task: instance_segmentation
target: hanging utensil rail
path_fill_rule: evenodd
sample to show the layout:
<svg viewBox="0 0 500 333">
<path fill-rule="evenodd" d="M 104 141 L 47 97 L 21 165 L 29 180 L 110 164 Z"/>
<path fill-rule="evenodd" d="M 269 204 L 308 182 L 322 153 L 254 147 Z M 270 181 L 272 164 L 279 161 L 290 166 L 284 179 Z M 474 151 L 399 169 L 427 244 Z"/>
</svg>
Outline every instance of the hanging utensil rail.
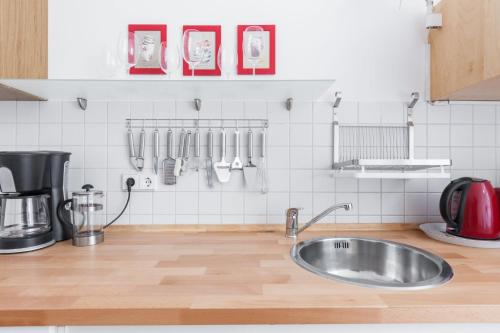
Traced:
<svg viewBox="0 0 500 333">
<path fill-rule="evenodd" d="M 178 119 L 156 118 L 126 118 L 126 126 L 128 129 L 139 128 L 163 128 L 167 129 L 184 128 L 198 128 L 225 129 L 238 128 L 242 129 L 247 128 L 269 128 L 269 123 L 267 119 L 188 119 Z"/>
</svg>

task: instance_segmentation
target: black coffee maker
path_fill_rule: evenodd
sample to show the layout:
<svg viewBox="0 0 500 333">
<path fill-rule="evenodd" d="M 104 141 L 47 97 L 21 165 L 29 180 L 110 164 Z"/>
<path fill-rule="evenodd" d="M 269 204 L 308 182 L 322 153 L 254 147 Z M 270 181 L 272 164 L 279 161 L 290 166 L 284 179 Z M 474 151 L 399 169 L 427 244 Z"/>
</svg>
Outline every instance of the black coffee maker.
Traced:
<svg viewBox="0 0 500 333">
<path fill-rule="evenodd" d="M 72 235 L 71 227 L 60 221 L 57 215 L 58 204 L 68 198 L 67 187 L 67 176 L 69 165 L 70 152 L 40 151 L 25 152 L 13 151 L 11 152 L 0 152 L 0 253 L 16 253 L 37 250 L 51 245 L 58 241 L 69 239 Z M 62 214 L 68 220 L 70 219 L 69 212 L 65 210 Z"/>
</svg>

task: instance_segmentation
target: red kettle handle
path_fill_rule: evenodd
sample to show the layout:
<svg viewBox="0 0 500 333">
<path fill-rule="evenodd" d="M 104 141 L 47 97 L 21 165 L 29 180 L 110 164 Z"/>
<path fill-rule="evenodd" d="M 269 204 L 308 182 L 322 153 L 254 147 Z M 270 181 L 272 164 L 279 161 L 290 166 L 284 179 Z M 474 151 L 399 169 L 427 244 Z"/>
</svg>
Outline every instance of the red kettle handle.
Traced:
<svg viewBox="0 0 500 333">
<path fill-rule="evenodd" d="M 451 217 L 451 207 L 450 203 L 453 195 L 456 191 L 467 189 L 472 182 L 472 178 L 465 177 L 453 181 L 446 187 L 440 199 L 440 213 L 442 217 L 446 222 L 448 226 L 456 230 L 459 226 L 456 220 L 460 220 L 462 216 L 462 210 L 460 209 L 459 213 L 455 220 Z M 463 207 L 466 199 L 466 195 L 462 195 L 460 199 L 460 207 Z"/>
</svg>

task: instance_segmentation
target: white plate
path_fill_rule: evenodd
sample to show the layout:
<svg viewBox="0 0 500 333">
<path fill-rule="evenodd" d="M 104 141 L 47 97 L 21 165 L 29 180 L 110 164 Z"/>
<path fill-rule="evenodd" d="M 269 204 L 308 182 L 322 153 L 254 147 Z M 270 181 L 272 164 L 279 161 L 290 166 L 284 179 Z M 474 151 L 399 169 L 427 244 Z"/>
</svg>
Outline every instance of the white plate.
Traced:
<svg viewBox="0 0 500 333">
<path fill-rule="evenodd" d="M 469 247 L 482 248 L 500 248 L 500 240 L 478 240 L 465 238 L 453 235 L 446 233 L 446 223 L 427 223 L 419 225 L 419 228 L 428 236 L 433 239 L 447 243 Z"/>
</svg>

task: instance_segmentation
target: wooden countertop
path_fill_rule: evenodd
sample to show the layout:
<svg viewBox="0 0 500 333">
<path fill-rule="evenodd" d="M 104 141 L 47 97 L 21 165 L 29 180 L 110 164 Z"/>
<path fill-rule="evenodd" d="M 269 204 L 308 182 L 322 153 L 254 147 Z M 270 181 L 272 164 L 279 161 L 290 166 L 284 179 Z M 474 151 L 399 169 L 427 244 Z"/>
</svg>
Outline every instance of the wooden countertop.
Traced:
<svg viewBox="0 0 500 333">
<path fill-rule="evenodd" d="M 431 290 L 404 292 L 367 288 L 341 283 L 319 277 L 297 266 L 289 257 L 290 243 L 283 236 L 282 225 L 275 231 L 253 227 L 246 231 L 228 231 L 190 232 L 186 230 L 168 230 L 145 227 L 148 232 L 138 232 L 136 228 L 117 227 L 106 232 L 106 242 L 94 247 L 75 248 L 67 241 L 43 250 L 22 254 L 0 256 L 0 326 L 45 325 L 181 324 L 269 324 L 348 323 L 495 322 L 500 322 L 500 250 L 489 250 L 466 248 L 441 243 L 428 239 L 421 231 L 395 226 L 398 230 L 326 230 L 303 233 L 301 239 L 325 235 L 344 235 L 373 237 L 396 241 L 420 247 L 444 257 L 453 267 L 456 276 L 447 284 Z"/>
</svg>

